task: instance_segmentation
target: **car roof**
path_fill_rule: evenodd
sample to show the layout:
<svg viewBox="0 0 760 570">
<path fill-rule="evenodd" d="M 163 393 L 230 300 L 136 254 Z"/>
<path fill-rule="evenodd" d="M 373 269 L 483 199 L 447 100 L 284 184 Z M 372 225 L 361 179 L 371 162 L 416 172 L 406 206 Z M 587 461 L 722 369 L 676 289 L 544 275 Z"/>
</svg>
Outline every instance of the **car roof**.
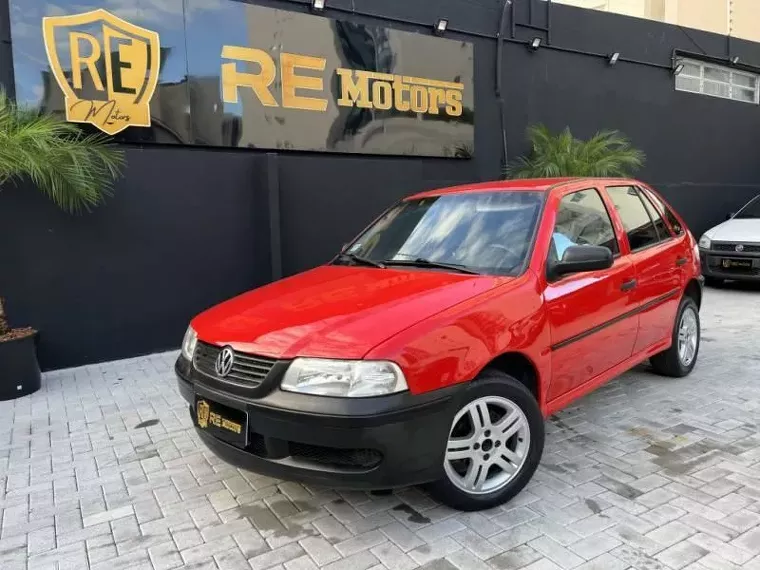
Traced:
<svg viewBox="0 0 760 570">
<path fill-rule="evenodd" d="M 586 183 L 592 185 L 598 183 L 607 184 L 612 183 L 641 184 L 633 179 L 611 178 L 567 177 L 552 178 L 521 179 L 509 180 L 501 180 L 459 185 L 420 192 L 406 198 L 407 200 L 451 194 L 478 192 L 523 191 L 545 191 L 577 183 Z"/>
</svg>

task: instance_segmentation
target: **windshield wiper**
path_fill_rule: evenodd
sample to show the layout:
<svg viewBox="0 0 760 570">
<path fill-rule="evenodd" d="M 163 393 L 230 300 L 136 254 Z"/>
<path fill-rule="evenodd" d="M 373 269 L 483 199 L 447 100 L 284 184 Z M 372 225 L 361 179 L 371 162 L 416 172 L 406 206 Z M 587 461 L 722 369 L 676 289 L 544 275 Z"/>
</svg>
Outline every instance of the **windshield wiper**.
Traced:
<svg viewBox="0 0 760 570">
<path fill-rule="evenodd" d="M 341 257 L 349 259 L 357 264 L 385 269 L 384 263 L 377 262 L 367 258 L 350 253 L 343 252 L 338 255 Z"/>
<path fill-rule="evenodd" d="M 432 261 L 424 258 L 416 258 L 418 259 L 402 260 L 384 260 L 382 264 L 389 266 L 400 266 L 423 267 L 445 269 L 462 273 L 473 274 L 480 274 L 479 272 L 463 265 L 441 262 Z"/>
</svg>

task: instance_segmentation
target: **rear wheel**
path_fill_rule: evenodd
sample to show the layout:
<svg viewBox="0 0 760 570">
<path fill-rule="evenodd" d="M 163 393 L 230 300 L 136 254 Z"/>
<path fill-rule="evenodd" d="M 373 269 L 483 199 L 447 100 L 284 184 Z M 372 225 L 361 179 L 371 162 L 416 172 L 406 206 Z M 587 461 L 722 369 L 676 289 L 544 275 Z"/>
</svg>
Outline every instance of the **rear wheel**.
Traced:
<svg viewBox="0 0 760 570">
<path fill-rule="evenodd" d="M 447 443 L 441 479 L 431 485 L 431 493 L 444 503 L 457 509 L 469 511 L 485 509 L 504 503 L 517 494 L 529 481 L 538 465 L 544 447 L 544 431 L 543 418 L 535 398 L 526 387 L 514 378 L 498 371 L 485 371 L 472 385 L 462 406 L 454 416 Z"/>
<path fill-rule="evenodd" d="M 701 329 L 699 315 L 699 310 L 695 301 L 689 297 L 684 297 L 680 303 L 673 332 L 672 344 L 669 349 L 650 358 L 654 370 L 660 374 L 673 377 L 683 377 L 689 374 L 695 366 L 699 350 L 701 335 Z"/>
</svg>

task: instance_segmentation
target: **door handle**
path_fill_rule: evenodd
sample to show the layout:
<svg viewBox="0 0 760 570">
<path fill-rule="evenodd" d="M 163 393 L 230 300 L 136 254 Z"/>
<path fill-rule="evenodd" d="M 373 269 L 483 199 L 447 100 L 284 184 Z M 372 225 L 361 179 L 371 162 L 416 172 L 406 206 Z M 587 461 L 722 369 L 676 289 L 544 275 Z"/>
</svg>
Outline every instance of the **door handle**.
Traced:
<svg viewBox="0 0 760 570">
<path fill-rule="evenodd" d="M 687 262 L 688 261 L 686 257 L 680 257 L 678 258 L 677 258 L 675 263 L 677 267 L 679 267 L 685 265 Z"/>
<path fill-rule="evenodd" d="M 621 285 L 620 289 L 625 292 L 634 289 L 637 285 L 637 280 L 635 279 L 631 279 L 627 281 L 626 281 Z"/>
</svg>

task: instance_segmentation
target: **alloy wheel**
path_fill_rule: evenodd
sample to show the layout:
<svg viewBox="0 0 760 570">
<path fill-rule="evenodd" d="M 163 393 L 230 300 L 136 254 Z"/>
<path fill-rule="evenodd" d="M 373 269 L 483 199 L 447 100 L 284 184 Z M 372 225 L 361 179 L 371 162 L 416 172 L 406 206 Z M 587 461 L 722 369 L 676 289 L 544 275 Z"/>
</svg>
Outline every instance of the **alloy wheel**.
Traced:
<svg viewBox="0 0 760 570">
<path fill-rule="evenodd" d="M 506 398 L 495 396 L 486 396 L 472 401 L 462 408 L 454 418 L 447 445 L 444 466 L 446 474 L 453 485 L 469 494 L 486 494 L 501 490 L 518 474 L 526 461 L 530 444 L 530 431 L 526 415 L 517 404 Z"/>
<path fill-rule="evenodd" d="M 678 328 L 678 355 L 682 366 L 689 367 L 693 361 L 697 351 L 699 336 L 699 331 L 697 317 L 693 308 L 687 306 L 681 316 Z"/>
</svg>

